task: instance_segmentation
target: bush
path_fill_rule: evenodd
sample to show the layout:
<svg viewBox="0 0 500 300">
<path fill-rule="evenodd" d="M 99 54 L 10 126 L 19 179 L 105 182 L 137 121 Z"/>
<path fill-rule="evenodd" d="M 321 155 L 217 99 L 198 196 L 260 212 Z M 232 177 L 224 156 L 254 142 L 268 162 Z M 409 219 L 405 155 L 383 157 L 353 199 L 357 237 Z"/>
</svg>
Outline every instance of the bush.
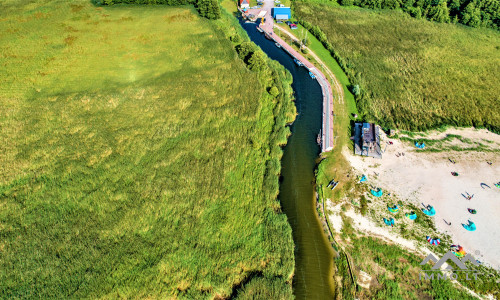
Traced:
<svg viewBox="0 0 500 300">
<path fill-rule="evenodd" d="M 196 4 L 196 7 L 200 15 L 200 16 L 204 17 L 208 19 L 218 19 L 221 17 L 221 13 L 218 1 L 216 0 L 198 0 Z"/>
<path fill-rule="evenodd" d="M 178 5 L 195 4 L 196 8 L 201 16 L 210 19 L 218 19 L 221 17 L 221 13 L 220 6 L 217 0 L 93 0 L 93 3 L 97 5 L 112 5 L 121 3 L 128 4 L 164 4 L 173 6 Z"/>
</svg>

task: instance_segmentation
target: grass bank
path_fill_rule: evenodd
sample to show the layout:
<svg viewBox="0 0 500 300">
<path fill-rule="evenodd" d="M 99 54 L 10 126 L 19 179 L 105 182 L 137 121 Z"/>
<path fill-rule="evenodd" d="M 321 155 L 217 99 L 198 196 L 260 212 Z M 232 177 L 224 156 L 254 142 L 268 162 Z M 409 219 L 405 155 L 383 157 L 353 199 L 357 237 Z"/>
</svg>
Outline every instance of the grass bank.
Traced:
<svg viewBox="0 0 500 300">
<path fill-rule="evenodd" d="M 291 77 L 282 67 L 264 58 L 260 67 L 250 70 L 238 56 L 230 40 L 245 39 L 232 27 L 229 17 L 215 22 L 199 18 L 192 7 L 132 6 L 95 7 L 85 0 L 68 3 L 46 0 L 35 2 L 6 1 L 0 11 L 0 104 L 1 150 L 0 163 L 0 297 L 5 298 L 166 298 L 170 297 L 205 298 L 251 297 L 288 298 L 292 296 L 291 283 L 294 265 L 291 229 L 277 202 L 280 147 L 286 140 L 285 123 L 294 119 L 294 107 L 289 98 Z M 273 96 L 267 92 L 273 86 Z"/>
<path fill-rule="evenodd" d="M 376 11 L 354 8 L 341 8 L 330 5 L 297 1 L 294 5 L 295 16 L 320 27 L 342 60 L 342 67 L 346 71 L 353 86 L 359 85 L 360 91 L 357 100 L 358 108 L 367 120 L 375 121 L 386 127 L 416 130 L 423 130 L 443 125 L 486 127 L 498 132 L 500 125 L 500 114 L 496 92 L 496 76 L 500 71 L 500 56 L 498 50 L 500 46 L 500 33 L 487 29 L 476 29 L 449 24 L 438 24 L 423 20 L 417 20 L 397 11 Z"/>
</svg>

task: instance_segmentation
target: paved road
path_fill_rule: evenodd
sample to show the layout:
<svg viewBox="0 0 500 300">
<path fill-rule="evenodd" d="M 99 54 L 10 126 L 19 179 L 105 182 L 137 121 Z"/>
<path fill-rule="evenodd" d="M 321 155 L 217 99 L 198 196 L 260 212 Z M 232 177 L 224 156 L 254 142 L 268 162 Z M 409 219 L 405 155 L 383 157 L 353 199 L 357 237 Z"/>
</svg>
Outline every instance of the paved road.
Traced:
<svg viewBox="0 0 500 300">
<path fill-rule="evenodd" d="M 274 33 L 274 21 L 272 17 L 272 9 L 274 6 L 274 0 L 264 0 L 264 6 L 260 9 L 251 9 L 247 12 L 254 15 L 258 15 L 262 10 L 266 11 L 265 23 L 259 25 L 264 32 L 270 38 L 281 45 L 281 47 L 293 57 L 301 61 L 308 70 L 316 76 L 316 79 L 321 87 L 323 96 L 323 116 L 322 127 L 321 148 L 322 152 L 333 150 L 333 93 L 329 81 L 326 77 L 320 70 L 316 69 L 314 65 L 306 59 L 298 52 L 294 49 L 280 37 Z M 283 31 L 294 39 L 293 35 Z M 314 54 L 313 56 L 319 61 L 321 61 Z M 344 93 L 341 87 L 340 88 L 340 93 Z M 332 79 L 332 80 L 337 85 L 337 81 Z M 279 29 L 281 28 L 277 27 L 275 28 Z"/>
</svg>

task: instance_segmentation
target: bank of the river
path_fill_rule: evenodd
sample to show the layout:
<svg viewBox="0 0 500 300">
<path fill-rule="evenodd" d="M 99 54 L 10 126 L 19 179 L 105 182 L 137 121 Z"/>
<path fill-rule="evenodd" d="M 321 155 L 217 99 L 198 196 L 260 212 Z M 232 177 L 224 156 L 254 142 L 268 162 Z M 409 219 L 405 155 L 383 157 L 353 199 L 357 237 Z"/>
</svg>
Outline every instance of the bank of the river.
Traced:
<svg viewBox="0 0 500 300">
<path fill-rule="evenodd" d="M 316 213 L 314 193 L 314 188 L 316 160 L 320 152 L 316 139 L 322 124 L 322 97 L 321 90 L 317 82 L 311 79 L 306 69 L 297 66 L 290 56 L 276 46 L 257 31 L 255 23 L 244 23 L 243 26 L 252 40 L 263 49 L 269 57 L 278 61 L 289 70 L 295 80 L 292 86 L 294 90 L 298 115 L 296 120 L 291 127 L 292 134 L 284 151 L 284 155 L 282 159 L 282 177 L 279 196 L 283 209 L 292 227 L 294 240 L 296 247 L 296 265 L 294 281 L 294 293 L 298 299 L 331 299 L 335 297 L 335 284 L 333 278 L 333 259 L 334 253 L 328 242 Z"/>
</svg>

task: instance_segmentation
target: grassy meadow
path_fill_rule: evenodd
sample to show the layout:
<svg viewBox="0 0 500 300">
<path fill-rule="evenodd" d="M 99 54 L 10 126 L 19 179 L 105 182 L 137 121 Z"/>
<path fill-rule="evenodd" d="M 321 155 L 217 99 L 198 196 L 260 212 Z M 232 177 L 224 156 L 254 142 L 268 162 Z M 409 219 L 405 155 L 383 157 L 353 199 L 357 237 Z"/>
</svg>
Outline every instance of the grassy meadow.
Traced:
<svg viewBox="0 0 500 300">
<path fill-rule="evenodd" d="M 439 126 L 443 124 L 462 126 L 487 127 L 496 131 L 500 130 L 500 111 L 497 89 L 500 70 L 500 33 L 487 29 L 475 29 L 459 25 L 439 24 L 423 20 L 417 20 L 397 11 L 374 11 L 366 9 L 337 7 L 330 5 L 308 2 L 295 2 L 294 7 L 295 16 L 320 27 L 339 56 L 344 59 L 343 67 L 349 71 L 351 85 L 359 84 L 361 92 L 358 103 L 358 107 L 368 120 L 376 121 L 385 127 L 393 127 L 414 130 L 422 130 Z"/>
<path fill-rule="evenodd" d="M 278 86 L 281 95 L 273 100 L 255 71 L 250 71 L 238 57 L 223 28 L 232 27 L 221 20 L 214 22 L 200 18 L 192 7 L 115 5 L 111 7 L 95 7 L 87 0 L 70 1 L 44 0 L 35 2 L 7 0 L 0 4 L 0 214 L 0 298 L 221 298 L 266 295 L 274 299 L 291 297 L 294 262 L 291 230 L 277 200 L 280 147 L 285 135 L 283 113 L 293 116 L 286 92 L 290 81 L 283 68 L 270 64 L 282 84 Z"/>
</svg>

